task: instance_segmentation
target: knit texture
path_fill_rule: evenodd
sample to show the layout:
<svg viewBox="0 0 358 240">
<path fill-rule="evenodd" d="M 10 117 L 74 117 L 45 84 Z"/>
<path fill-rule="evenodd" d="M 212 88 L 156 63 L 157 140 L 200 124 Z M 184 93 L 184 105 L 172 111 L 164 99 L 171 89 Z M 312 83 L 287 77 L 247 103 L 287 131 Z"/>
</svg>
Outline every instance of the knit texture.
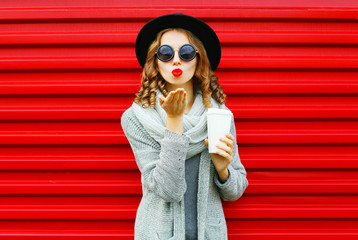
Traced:
<svg viewBox="0 0 358 240">
<path fill-rule="evenodd" d="M 121 120 L 122 127 L 133 151 L 141 176 L 143 196 L 137 211 L 135 226 L 135 239 L 142 240 L 160 239 L 185 240 L 185 212 L 184 195 L 186 191 L 185 170 L 185 161 L 189 146 L 190 138 L 183 133 L 183 136 L 165 129 L 162 141 L 158 141 L 148 133 L 134 113 L 132 106 L 123 113 Z M 231 201 L 237 200 L 244 192 L 248 184 L 244 167 L 240 161 L 236 140 L 236 132 L 233 118 L 230 132 L 235 136 L 234 149 L 234 158 L 228 168 L 230 175 L 229 179 L 223 184 L 220 183 L 209 153 L 205 148 L 201 153 L 200 158 L 197 203 L 198 240 L 227 240 L 227 228 L 222 206 L 221 199 Z"/>
</svg>

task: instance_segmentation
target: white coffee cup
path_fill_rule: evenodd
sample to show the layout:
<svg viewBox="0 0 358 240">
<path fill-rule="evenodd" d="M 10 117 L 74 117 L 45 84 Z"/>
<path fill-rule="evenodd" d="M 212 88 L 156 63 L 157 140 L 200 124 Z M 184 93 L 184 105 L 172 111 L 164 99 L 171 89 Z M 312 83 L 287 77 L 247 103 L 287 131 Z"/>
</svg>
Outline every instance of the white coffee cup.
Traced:
<svg viewBox="0 0 358 240">
<path fill-rule="evenodd" d="M 217 149 L 216 145 L 220 143 L 221 142 L 219 139 L 229 133 L 230 133 L 231 123 L 231 122 L 233 115 L 231 111 L 223 109 L 209 108 L 207 112 L 207 125 L 208 131 L 209 153 L 216 153 Z"/>
</svg>

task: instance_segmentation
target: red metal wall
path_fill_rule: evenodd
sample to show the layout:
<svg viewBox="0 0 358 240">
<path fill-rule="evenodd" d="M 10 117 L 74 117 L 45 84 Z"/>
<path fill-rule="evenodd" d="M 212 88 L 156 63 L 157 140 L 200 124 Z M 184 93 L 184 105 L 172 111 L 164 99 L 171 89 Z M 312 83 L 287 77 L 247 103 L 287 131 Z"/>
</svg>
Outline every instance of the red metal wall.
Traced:
<svg viewBox="0 0 358 240">
<path fill-rule="evenodd" d="M 130 105 L 134 94 L 138 89 L 141 70 L 135 58 L 134 43 L 138 31 L 149 19 L 162 14 L 181 12 L 201 18 L 216 30 L 222 43 L 222 60 L 217 71 L 222 85 L 229 96 L 227 104 L 235 113 L 240 154 L 247 171 L 250 184 L 244 196 L 236 202 L 224 203 L 230 239 L 251 240 L 358 239 L 358 22 L 358 1 L 323 1 L 207 0 L 203 1 L 185 0 L 167 3 L 163 1 L 49 0 L 0 0 L 0 227 L 0 240 L 60 239 L 97 240 L 133 239 L 133 227 L 136 210 L 141 194 L 140 175 L 136 167 L 132 153 L 120 125 L 120 116 Z"/>
</svg>

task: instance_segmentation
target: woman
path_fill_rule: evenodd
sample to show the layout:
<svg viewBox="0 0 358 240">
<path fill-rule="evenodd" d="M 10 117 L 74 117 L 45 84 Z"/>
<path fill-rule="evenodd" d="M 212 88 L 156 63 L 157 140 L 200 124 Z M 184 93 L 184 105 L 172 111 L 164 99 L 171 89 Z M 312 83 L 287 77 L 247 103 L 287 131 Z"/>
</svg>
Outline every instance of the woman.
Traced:
<svg viewBox="0 0 358 240">
<path fill-rule="evenodd" d="M 125 111 L 121 119 L 122 127 L 132 148 L 141 175 L 143 196 L 137 211 L 135 226 L 135 239 L 206 239 L 222 240 L 227 239 L 227 229 L 221 199 L 233 201 L 239 198 L 247 187 L 246 171 L 240 161 L 236 140 L 234 118 L 231 124 L 231 132 L 221 138 L 221 143 L 217 154 L 208 154 L 207 143 L 206 113 L 208 107 L 228 109 L 225 105 L 225 95 L 213 72 L 219 64 L 221 53 L 220 43 L 215 32 L 204 22 L 194 17 L 182 14 L 171 14 L 158 17 L 147 23 L 139 32 L 136 42 L 136 56 L 143 69 L 141 87 L 135 98 L 133 105 Z"/>
</svg>

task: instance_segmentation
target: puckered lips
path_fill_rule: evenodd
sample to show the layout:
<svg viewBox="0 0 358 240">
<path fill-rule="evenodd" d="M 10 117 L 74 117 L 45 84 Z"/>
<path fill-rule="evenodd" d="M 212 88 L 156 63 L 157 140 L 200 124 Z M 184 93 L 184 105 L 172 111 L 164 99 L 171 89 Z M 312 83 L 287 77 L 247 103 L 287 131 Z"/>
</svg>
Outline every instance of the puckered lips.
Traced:
<svg viewBox="0 0 358 240">
<path fill-rule="evenodd" d="M 177 68 L 178 69 L 174 69 L 172 72 L 172 74 L 176 77 L 180 77 L 178 76 L 182 75 L 183 71 L 181 69 Z"/>
</svg>

